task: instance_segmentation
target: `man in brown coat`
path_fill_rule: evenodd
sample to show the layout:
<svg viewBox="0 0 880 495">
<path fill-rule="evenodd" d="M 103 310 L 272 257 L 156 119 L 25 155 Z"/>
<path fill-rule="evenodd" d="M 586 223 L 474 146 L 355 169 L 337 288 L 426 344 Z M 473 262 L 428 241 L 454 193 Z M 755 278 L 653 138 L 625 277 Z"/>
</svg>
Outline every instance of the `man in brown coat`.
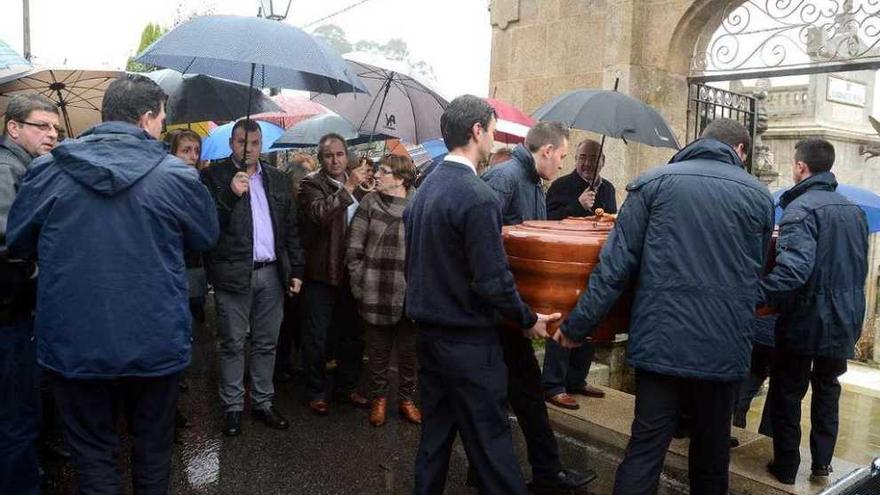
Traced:
<svg viewBox="0 0 880 495">
<path fill-rule="evenodd" d="M 344 138 L 336 134 L 328 134 L 321 139 L 318 148 L 319 171 L 309 175 L 301 181 L 298 199 L 301 213 L 301 227 L 304 232 L 306 260 L 305 283 L 302 295 L 303 321 L 303 359 L 307 382 L 307 394 L 310 410 L 319 415 L 325 415 L 330 411 L 327 396 L 325 361 L 328 330 L 333 326 L 339 329 L 338 366 L 333 396 L 340 402 L 348 402 L 358 407 L 370 407 L 367 399 L 355 391 L 361 368 L 364 346 L 363 331 L 345 273 L 345 236 L 363 193 L 358 186 L 369 177 L 365 166 L 348 170 L 349 157 Z"/>
</svg>

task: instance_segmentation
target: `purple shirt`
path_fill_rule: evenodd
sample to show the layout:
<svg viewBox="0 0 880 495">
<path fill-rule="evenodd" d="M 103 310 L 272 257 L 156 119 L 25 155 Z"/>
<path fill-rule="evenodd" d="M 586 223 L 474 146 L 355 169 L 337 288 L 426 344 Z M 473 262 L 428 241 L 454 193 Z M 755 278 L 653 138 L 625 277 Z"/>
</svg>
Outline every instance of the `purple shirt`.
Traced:
<svg viewBox="0 0 880 495">
<path fill-rule="evenodd" d="M 263 182 L 262 165 L 258 163 L 256 173 L 249 178 L 249 189 L 253 228 L 253 259 L 260 262 L 276 260 L 273 227 L 267 199 Z"/>
</svg>

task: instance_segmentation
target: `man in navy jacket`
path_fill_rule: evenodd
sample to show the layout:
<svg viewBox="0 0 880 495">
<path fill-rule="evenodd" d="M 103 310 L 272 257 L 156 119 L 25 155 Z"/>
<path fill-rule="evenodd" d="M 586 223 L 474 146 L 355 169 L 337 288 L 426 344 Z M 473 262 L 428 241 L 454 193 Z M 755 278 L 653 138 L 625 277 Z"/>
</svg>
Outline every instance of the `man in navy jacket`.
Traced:
<svg viewBox="0 0 880 495">
<path fill-rule="evenodd" d="M 600 262 L 590 276 L 588 288 L 555 336 L 567 348 L 585 341 L 628 285 L 635 282 L 627 355 L 629 364 L 636 369 L 636 400 L 632 436 L 616 476 L 614 494 L 655 493 L 665 453 L 673 435 L 682 405 L 698 412 L 693 417 L 689 473 L 691 494 L 727 494 L 731 413 L 735 391 L 748 370 L 751 344 L 746 328 L 754 317 L 765 256 L 773 228 L 773 203 L 767 188 L 742 167 L 751 140 L 745 127 L 729 119 L 718 119 L 708 125 L 701 138 L 681 150 L 666 166 L 658 167 L 635 179 L 627 188 L 629 193 L 614 228 L 600 254 Z"/>
<path fill-rule="evenodd" d="M 155 82 L 141 76 L 127 76 L 111 83 L 103 97 L 102 123 L 84 132 L 78 139 L 67 141 L 33 162 L 9 214 L 7 240 L 11 255 L 38 260 L 39 268 L 35 330 L 39 363 L 55 375 L 55 392 L 78 473 L 79 490 L 83 493 L 123 493 L 117 459 L 120 440 L 116 430 L 118 402 L 123 401 L 134 450 L 132 473 L 135 493 L 166 493 L 169 483 L 175 407 L 180 372 L 189 365 L 191 328 L 184 248 L 201 251 L 211 248 L 218 238 L 218 222 L 211 198 L 194 169 L 166 152 L 165 145 L 156 140 L 162 129 L 165 95 Z"/>
<path fill-rule="evenodd" d="M 547 338 L 546 324 L 560 315 L 537 315 L 521 300 L 508 265 L 501 239 L 502 217 L 494 192 L 476 175 L 475 164 L 487 159 L 492 146 L 496 119 L 494 109 L 481 99 L 467 94 L 452 101 L 441 118 L 441 129 L 450 153 L 425 180 L 404 212 L 406 245 L 407 313 L 418 328 L 419 381 L 423 412 L 422 432 L 415 465 L 415 494 L 438 494 L 443 493 L 451 450 L 456 433 L 460 434 L 469 460 L 476 470 L 480 492 L 487 494 L 524 495 L 527 490 L 514 452 L 505 410 L 507 391 L 507 373 L 496 329 L 496 313 L 500 313 L 531 338 Z"/>
<path fill-rule="evenodd" d="M 835 158 L 833 145 L 822 139 L 807 139 L 797 143 L 791 176 L 797 184 L 781 196 L 780 204 L 784 210 L 777 244 L 776 265 L 761 283 L 765 301 L 779 309 L 770 391 L 772 427 L 774 442 L 774 460 L 767 468 L 782 483 L 794 484 L 799 462 L 801 400 L 812 383 L 812 405 L 810 443 L 813 476 L 828 476 L 837 436 L 840 387 L 838 377 L 846 371 L 846 360 L 854 356 L 854 347 L 861 334 L 865 308 L 864 286 L 867 272 L 868 229 L 864 211 L 836 192 L 837 182 L 831 171 Z"/>
</svg>

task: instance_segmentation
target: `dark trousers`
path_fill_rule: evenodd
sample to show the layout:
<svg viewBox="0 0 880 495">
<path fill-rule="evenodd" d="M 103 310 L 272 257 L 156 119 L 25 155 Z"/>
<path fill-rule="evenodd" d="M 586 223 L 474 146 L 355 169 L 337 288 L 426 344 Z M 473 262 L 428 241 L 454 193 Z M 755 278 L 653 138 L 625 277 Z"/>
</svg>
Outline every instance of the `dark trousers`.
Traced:
<svg viewBox="0 0 880 495">
<path fill-rule="evenodd" d="M 444 335 L 442 330 L 418 327 L 417 352 L 419 363 L 419 386 L 423 417 L 420 442 L 416 458 L 414 494 L 443 494 L 452 447 L 456 434 L 460 435 L 470 464 L 476 471 L 481 494 L 526 495 L 526 487 L 515 455 L 505 408 L 507 389 L 507 371 L 503 361 L 503 352 L 494 335 L 481 341 L 452 338 Z"/>
<path fill-rule="evenodd" d="M 0 494 L 29 495 L 39 493 L 40 483 L 38 453 L 36 444 L 40 429 L 41 407 L 40 386 L 41 370 L 36 361 L 36 345 L 33 335 L 33 320 L 27 317 L 0 326 Z"/>
<path fill-rule="evenodd" d="M 301 347 L 300 309 L 299 307 L 300 295 L 289 296 L 285 294 L 284 314 L 280 330 L 276 353 L 275 372 L 276 376 L 279 372 L 292 372 L 294 359 L 292 354 Z"/>
<path fill-rule="evenodd" d="M 509 404 L 516 415 L 526 441 L 529 461 L 532 467 L 534 480 L 554 480 L 557 473 L 562 469 L 557 442 L 550 424 L 541 382 L 542 376 L 535 355 L 531 340 L 524 337 L 519 331 L 503 327 L 498 332 L 503 351 L 504 361 L 508 371 L 508 384 L 507 395 Z"/>
<path fill-rule="evenodd" d="M 396 325 L 375 325 L 364 323 L 366 345 L 368 361 L 370 396 L 374 398 L 387 398 L 389 390 L 388 374 L 390 366 L 392 351 L 396 342 L 397 348 L 397 359 L 399 380 L 398 397 L 400 402 L 413 400 L 415 395 L 417 379 L 416 332 L 411 320 L 404 316 Z"/>
<path fill-rule="evenodd" d="M 771 377 L 769 394 L 772 405 L 771 413 L 774 447 L 774 463 L 783 475 L 796 475 L 800 462 L 799 448 L 801 435 L 801 403 L 810 385 L 812 385 L 810 447 L 813 466 L 830 465 L 836 442 L 839 422 L 838 409 L 841 390 L 838 377 L 846 372 L 847 364 L 845 359 L 804 356 L 792 354 L 777 350 L 774 356 L 774 365 Z"/>
<path fill-rule="evenodd" d="M 302 290 L 303 331 L 302 338 L 304 367 L 307 380 L 307 396 L 309 400 L 326 400 L 326 358 L 328 333 L 332 326 L 337 326 L 341 332 L 337 356 L 338 362 L 335 383 L 335 393 L 339 395 L 350 393 L 356 388 L 361 372 L 364 347 L 363 327 L 356 309 L 354 300 L 348 287 L 335 287 L 318 281 L 306 281 Z"/>
<path fill-rule="evenodd" d="M 542 385 L 544 391 L 547 396 L 553 396 L 581 386 L 586 381 L 595 351 L 592 343 L 586 343 L 580 347 L 573 349 L 565 349 L 554 341 L 548 340 L 545 346 L 545 352 Z"/>
<path fill-rule="evenodd" d="M 689 452 L 689 471 L 690 493 L 704 495 L 728 494 L 728 479 L 730 424 L 735 390 L 739 383 L 679 378 L 637 370 L 635 416 L 632 426 L 632 435 L 623 460 L 617 471 L 614 489 L 615 495 L 646 494 L 657 493 L 660 474 L 667 449 L 677 426 L 679 413 L 682 408 L 693 411 Z"/>
<path fill-rule="evenodd" d="M 123 493 L 120 461 L 121 456 L 121 443 L 117 428 L 120 415 L 125 416 L 132 445 L 131 463 L 134 494 L 168 494 L 171 465 L 175 410 L 178 393 L 179 373 L 162 377 L 146 378 L 125 378 L 101 380 L 69 380 L 56 375 L 54 386 L 64 425 L 66 438 L 70 446 L 77 471 L 80 495 Z"/>
<path fill-rule="evenodd" d="M 734 426 L 745 428 L 747 415 L 754 398 L 770 374 L 773 354 L 773 348 L 762 344 L 755 343 L 752 350 L 750 371 L 746 378 L 741 384 L 737 392 L 732 422 Z M 763 408 L 758 432 L 767 436 L 772 436 L 772 431 L 770 415 L 771 403 L 768 395 Z"/>
</svg>

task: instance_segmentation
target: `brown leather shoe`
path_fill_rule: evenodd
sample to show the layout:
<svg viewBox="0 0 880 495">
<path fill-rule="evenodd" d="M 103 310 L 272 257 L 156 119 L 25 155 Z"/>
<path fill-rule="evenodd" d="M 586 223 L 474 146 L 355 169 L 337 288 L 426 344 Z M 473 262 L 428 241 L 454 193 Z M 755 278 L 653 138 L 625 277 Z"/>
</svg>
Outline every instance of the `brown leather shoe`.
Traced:
<svg viewBox="0 0 880 495">
<path fill-rule="evenodd" d="M 583 385 L 567 390 L 568 394 L 573 394 L 582 395 L 587 397 L 598 398 L 604 398 L 606 394 L 604 391 L 596 387 L 591 386 L 587 383 L 581 384 Z"/>
<path fill-rule="evenodd" d="M 348 403 L 356 407 L 364 409 L 370 409 L 370 401 L 365 397 L 358 392 L 355 391 L 348 394 L 342 395 L 336 397 L 337 402 L 344 403 Z"/>
<path fill-rule="evenodd" d="M 320 416 L 326 416 L 329 412 L 329 405 L 327 401 L 323 400 L 313 400 L 308 402 L 308 406 L 313 413 Z"/>
<path fill-rule="evenodd" d="M 399 412 L 400 416 L 410 423 L 418 425 L 422 424 L 422 416 L 420 411 L 413 401 L 409 400 L 410 401 L 402 401 L 399 406 Z"/>
<path fill-rule="evenodd" d="M 369 417 L 369 421 L 373 426 L 378 427 L 385 424 L 387 415 L 387 398 L 377 398 L 372 401 L 372 404 Z"/>
<path fill-rule="evenodd" d="M 546 397 L 545 400 L 550 403 L 558 407 L 571 410 L 578 410 L 580 406 L 575 399 L 566 393 L 563 392 L 555 395 Z"/>
</svg>

